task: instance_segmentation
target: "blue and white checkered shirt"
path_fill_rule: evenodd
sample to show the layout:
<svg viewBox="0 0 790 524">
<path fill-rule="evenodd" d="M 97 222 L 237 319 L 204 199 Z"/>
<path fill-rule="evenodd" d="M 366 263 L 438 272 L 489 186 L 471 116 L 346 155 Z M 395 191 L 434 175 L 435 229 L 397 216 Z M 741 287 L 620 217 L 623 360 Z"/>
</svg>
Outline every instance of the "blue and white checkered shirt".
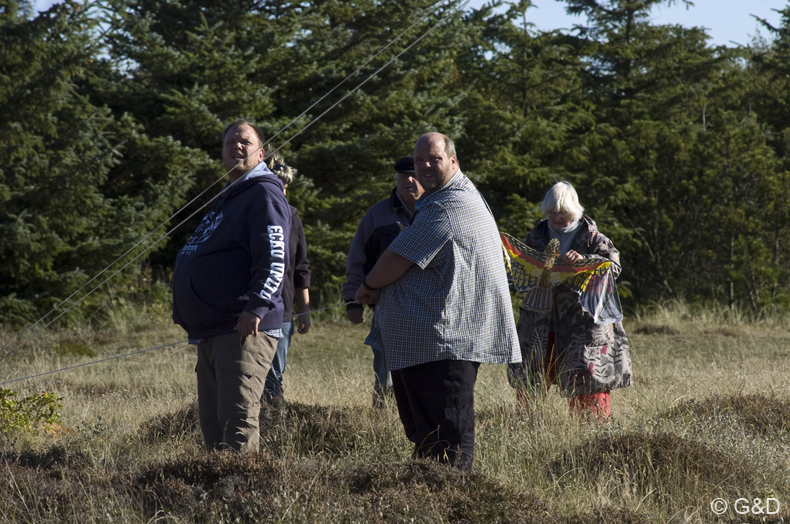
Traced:
<svg viewBox="0 0 790 524">
<path fill-rule="evenodd" d="M 374 326 L 365 343 L 384 352 L 388 369 L 395 370 L 438 360 L 463 360 L 485 363 L 509 363 L 522 361 L 497 226 L 484 201 L 472 182 L 459 170 L 443 188 L 417 201 L 417 213 L 413 223 L 390 244 L 389 249 L 415 263 L 404 275 L 395 282 L 383 288 L 374 318 Z"/>
</svg>

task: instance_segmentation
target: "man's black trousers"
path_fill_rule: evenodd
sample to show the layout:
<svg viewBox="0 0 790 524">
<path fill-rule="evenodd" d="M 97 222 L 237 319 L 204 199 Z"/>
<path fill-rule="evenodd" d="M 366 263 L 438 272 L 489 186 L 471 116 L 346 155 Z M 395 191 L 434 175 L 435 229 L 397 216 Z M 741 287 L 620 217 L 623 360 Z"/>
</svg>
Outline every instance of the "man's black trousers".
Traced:
<svg viewBox="0 0 790 524">
<path fill-rule="evenodd" d="M 407 436 L 415 445 L 415 456 L 435 458 L 465 471 L 471 471 L 473 463 L 475 418 L 474 405 L 474 390 L 479 363 L 459 360 L 442 360 L 409 367 L 392 372 L 393 387 L 401 421 Z"/>
</svg>

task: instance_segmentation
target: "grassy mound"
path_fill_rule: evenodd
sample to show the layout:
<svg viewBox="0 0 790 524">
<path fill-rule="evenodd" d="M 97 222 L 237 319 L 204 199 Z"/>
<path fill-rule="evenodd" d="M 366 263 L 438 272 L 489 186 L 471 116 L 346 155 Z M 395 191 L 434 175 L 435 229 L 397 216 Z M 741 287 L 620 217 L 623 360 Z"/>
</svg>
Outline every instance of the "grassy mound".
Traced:
<svg viewBox="0 0 790 524">
<path fill-rule="evenodd" d="M 732 425 L 736 425 L 749 433 L 756 434 L 766 437 L 774 437 L 787 432 L 790 427 L 790 402 L 761 394 L 727 396 L 717 395 L 699 401 L 693 399 L 669 411 L 667 417 L 683 417 L 690 415 L 698 420 L 711 419 L 725 420 Z"/>
<path fill-rule="evenodd" d="M 576 482 L 608 486 L 614 491 L 631 494 L 638 498 L 650 498 L 672 508 L 682 508 L 686 505 L 698 505 L 700 498 L 715 497 L 729 497 L 733 500 L 757 487 L 758 476 L 746 463 L 714 450 L 703 444 L 666 433 L 659 433 L 654 435 L 633 433 L 621 435 L 597 437 L 578 446 L 563 454 L 549 465 L 549 474 L 560 482 L 567 482 L 571 479 Z"/>
</svg>

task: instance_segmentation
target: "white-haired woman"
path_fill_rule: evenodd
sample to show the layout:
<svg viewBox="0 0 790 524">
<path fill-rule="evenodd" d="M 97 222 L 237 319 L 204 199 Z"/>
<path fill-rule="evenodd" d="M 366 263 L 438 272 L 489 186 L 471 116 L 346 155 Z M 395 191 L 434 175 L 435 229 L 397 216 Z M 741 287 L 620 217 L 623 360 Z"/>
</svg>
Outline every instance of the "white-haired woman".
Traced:
<svg viewBox="0 0 790 524">
<path fill-rule="evenodd" d="M 603 420 L 610 417 L 610 390 L 630 386 L 632 382 L 630 350 L 621 322 L 596 324 L 592 316 L 582 307 L 579 293 L 561 284 L 553 289 L 551 310 L 547 312 L 531 310 L 522 305 L 517 326 L 523 362 L 510 365 L 509 378 L 520 400 L 525 403 L 546 393 L 553 382 L 557 382 L 570 401 L 571 412 L 576 415 L 588 412 Z M 546 194 L 541 204 L 541 210 L 546 217 L 526 236 L 525 244 L 539 251 L 545 251 L 550 240 L 556 238 L 560 243 L 559 258 L 569 265 L 589 255 L 597 255 L 612 261 L 611 270 L 615 278 L 621 273 L 619 252 L 608 238 L 599 232 L 595 222 L 583 213 L 576 191 L 570 183 L 563 181 L 555 184 Z"/>
</svg>

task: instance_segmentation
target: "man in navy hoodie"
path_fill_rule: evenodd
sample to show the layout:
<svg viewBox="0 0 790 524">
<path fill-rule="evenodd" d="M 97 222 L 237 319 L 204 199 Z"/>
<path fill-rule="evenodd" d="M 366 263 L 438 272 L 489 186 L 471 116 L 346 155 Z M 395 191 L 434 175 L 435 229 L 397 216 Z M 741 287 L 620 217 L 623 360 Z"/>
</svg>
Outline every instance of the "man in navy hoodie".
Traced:
<svg viewBox="0 0 790 524">
<path fill-rule="evenodd" d="M 259 447 L 259 409 L 266 376 L 274 356 L 283 321 L 282 287 L 288 258 L 288 235 L 291 224 L 291 213 L 283 192 L 283 184 L 264 164 L 263 134 L 253 123 L 239 119 L 227 126 L 223 133 L 222 161 L 230 176 L 228 183 L 177 258 L 173 282 L 173 319 L 187 331 L 190 343 L 197 344 L 197 377 L 200 426 L 208 449 L 232 449 L 242 452 L 257 451 Z"/>
</svg>

